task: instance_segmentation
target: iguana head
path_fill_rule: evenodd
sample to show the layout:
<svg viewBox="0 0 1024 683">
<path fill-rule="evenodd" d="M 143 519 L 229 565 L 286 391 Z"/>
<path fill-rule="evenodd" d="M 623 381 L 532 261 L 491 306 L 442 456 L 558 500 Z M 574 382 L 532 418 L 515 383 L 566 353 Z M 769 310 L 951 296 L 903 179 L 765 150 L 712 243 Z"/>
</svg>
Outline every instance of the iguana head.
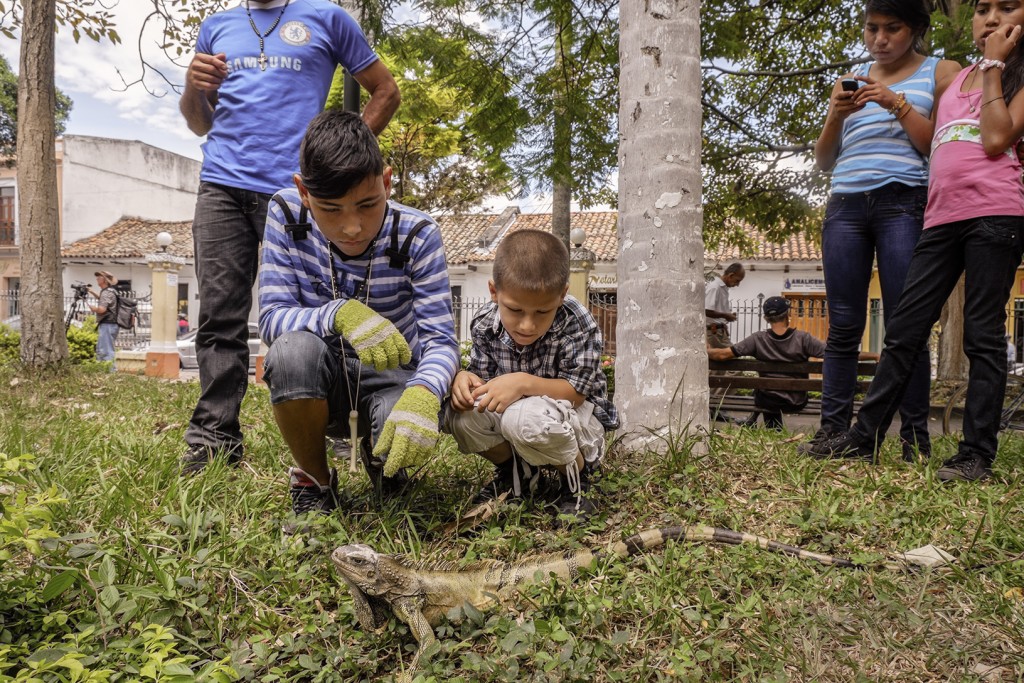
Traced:
<svg viewBox="0 0 1024 683">
<path fill-rule="evenodd" d="M 376 630 L 386 625 L 390 611 L 390 606 L 381 596 L 387 593 L 389 586 L 379 582 L 379 575 L 377 570 L 378 562 L 381 556 L 367 545 L 343 545 L 333 551 L 331 558 L 341 574 L 342 579 L 348 587 L 353 601 L 354 610 L 359 623 L 365 628 Z"/>
</svg>

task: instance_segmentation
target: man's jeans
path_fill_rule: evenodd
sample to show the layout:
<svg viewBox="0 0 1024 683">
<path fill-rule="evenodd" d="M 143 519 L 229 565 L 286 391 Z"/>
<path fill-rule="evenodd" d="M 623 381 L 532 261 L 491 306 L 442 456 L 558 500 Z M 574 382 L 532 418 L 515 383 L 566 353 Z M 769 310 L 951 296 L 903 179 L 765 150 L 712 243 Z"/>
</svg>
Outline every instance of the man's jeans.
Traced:
<svg viewBox="0 0 1024 683">
<path fill-rule="evenodd" d="M 381 433 L 385 423 L 414 373 L 412 365 L 391 370 L 379 371 L 352 358 L 347 359 L 347 369 L 342 367 L 338 352 L 315 334 L 305 331 L 287 332 L 273 342 L 265 360 L 264 379 L 269 386 L 271 403 L 275 405 L 287 401 L 303 399 L 327 399 L 330 419 L 327 429 L 327 436 L 339 438 L 349 437 L 349 415 L 353 400 L 358 404 L 360 438 L 370 436 L 370 445 L 375 444 Z"/>
<path fill-rule="evenodd" d="M 823 370 L 821 429 L 830 432 L 846 431 L 850 427 L 857 376 L 858 355 L 867 320 L 867 302 L 873 262 L 876 257 L 882 293 L 884 319 L 887 331 L 905 285 L 909 265 L 921 232 L 927 193 L 924 187 L 912 188 L 897 182 L 869 192 L 832 195 L 827 206 L 822 237 L 823 265 L 829 316 L 829 328 Z M 927 349 L 923 345 L 914 361 L 914 370 L 900 407 L 901 435 L 907 442 L 929 445 L 928 430 L 930 367 Z"/>
<path fill-rule="evenodd" d="M 887 429 L 903 393 L 909 383 L 920 351 L 926 344 L 933 324 L 939 319 L 943 305 L 963 273 L 965 277 L 964 350 L 970 362 L 969 378 L 960 451 L 976 453 L 990 463 L 995 459 L 999 423 L 1006 382 L 1007 364 L 1005 337 L 1006 306 L 1024 248 L 1024 217 L 986 217 L 938 226 L 925 230 L 915 250 L 903 294 L 886 330 L 885 349 L 853 430 L 855 436 L 862 440 L 880 438 Z"/>
<path fill-rule="evenodd" d="M 216 449 L 240 451 L 242 442 L 239 414 L 248 383 L 248 321 L 257 271 L 259 254 L 270 195 L 204 182 L 200 182 L 193 226 L 194 250 L 200 302 L 196 347 L 202 391 L 184 438 L 190 446 L 203 445 Z"/>
<path fill-rule="evenodd" d="M 98 361 L 111 361 L 111 371 L 114 370 L 113 362 L 115 358 L 115 342 L 120 329 L 116 323 L 100 323 L 98 326 L 98 336 L 96 352 L 96 357 Z"/>
</svg>

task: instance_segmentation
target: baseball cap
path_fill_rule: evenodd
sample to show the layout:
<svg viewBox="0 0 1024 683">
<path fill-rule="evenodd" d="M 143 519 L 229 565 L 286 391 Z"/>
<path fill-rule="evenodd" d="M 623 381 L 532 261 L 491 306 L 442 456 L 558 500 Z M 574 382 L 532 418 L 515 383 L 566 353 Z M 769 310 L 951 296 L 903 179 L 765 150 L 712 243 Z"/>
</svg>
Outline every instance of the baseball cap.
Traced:
<svg viewBox="0 0 1024 683">
<path fill-rule="evenodd" d="M 790 303 L 786 298 L 779 296 L 772 296 L 765 300 L 762 306 L 763 314 L 767 316 L 776 316 L 787 312 L 790 308 Z"/>
<path fill-rule="evenodd" d="M 105 278 L 110 286 L 115 286 L 118 281 L 109 271 L 101 271 L 103 270 L 94 272 L 94 276 L 101 276 Z"/>
</svg>

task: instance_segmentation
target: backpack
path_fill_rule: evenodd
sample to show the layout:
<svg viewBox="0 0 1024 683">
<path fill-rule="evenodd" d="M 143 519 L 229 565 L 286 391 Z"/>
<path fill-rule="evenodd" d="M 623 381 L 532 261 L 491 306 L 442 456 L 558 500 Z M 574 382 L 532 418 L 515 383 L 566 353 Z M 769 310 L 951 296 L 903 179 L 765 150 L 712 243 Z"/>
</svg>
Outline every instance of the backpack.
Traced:
<svg viewBox="0 0 1024 683">
<path fill-rule="evenodd" d="M 138 304 L 136 300 L 117 294 L 116 293 L 115 318 L 117 325 L 121 328 L 129 330 L 134 330 L 136 324 Z"/>
</svg>

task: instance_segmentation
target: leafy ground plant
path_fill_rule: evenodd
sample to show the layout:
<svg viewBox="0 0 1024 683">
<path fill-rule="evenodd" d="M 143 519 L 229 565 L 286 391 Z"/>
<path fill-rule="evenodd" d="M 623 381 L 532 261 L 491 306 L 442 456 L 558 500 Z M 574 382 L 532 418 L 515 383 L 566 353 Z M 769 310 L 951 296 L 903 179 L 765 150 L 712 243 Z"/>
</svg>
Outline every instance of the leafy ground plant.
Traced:
<svg viewBox="0 0 1024 683">
<path fill-rule="evenodd" d="M 440 625 L 437 650 L 416 676 L 420 681 L 905 681 L 983 681 L 1024 679 L 1024 507 L 1019 504 L 1024 468 L 1024 441 L 1006 436 L 990 484 L 941 486 L 933 474 L 955 443 L 940 438 L 929 463 L 903 464 L 897 445 L 887 445 L 878 464 L 822 462 L 799 457 L 789 436 L 744 429 L 717 433 L 705 454 L 682 440 L 669 441 L 665 453 L 625 453 L 609 458 L 598 486 L 601 513 L 587 524 L 558 530 L 540 502 L 506 507 L 478 528 L 458 535 L 444 531 L 490 473 L 479 458 L 459 455 L 447 439 L 408 493 L 378 504 L 362 472 L 341 476 L 345 508 L 305 535 L 287 536 L 280 531 L 288 510 L 285 448 L 273 421 L 265 388 L 253 385 L 242 408 L 247 457 L 238 469 L 216 464 L 198 478 L 182 479 L 177 472 L 183 433 L 199 390 L 195 382 L 166 382 L 83 367 L 62 375 L 24 375 L 8 366 L 0 369 L 0 605 L 0 681 L 387 681 L 406 668 L 416 644 L 405 625 L 392 619 L 380 634 L 360 631 L 346 590 L 331 569 L 328 555 L 337 544 L 362 543 L 424 561 L 514 560 L 529 554 L 600 545 L 646 528 L 676 524 L 706 524 L 742 530 L 869 564 L 932 542 L 957 558 L 950 570 L 836 570 L 751 548 L 675 544 L 629 562 L 605 561 L 576 582 L 544 582 L 528 589 L 519 603 L 485 613 L 465 608 L 461 618 Z"/>
</svg>

